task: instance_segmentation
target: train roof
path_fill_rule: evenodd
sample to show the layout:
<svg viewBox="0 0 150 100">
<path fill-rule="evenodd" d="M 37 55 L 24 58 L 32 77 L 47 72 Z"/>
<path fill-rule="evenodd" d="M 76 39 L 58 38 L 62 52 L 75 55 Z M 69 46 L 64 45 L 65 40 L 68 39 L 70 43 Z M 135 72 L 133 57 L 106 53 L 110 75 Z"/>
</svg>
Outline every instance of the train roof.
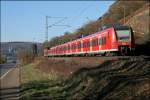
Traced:
<svg viewBox="0 0 150 100">
<path fill-rule="evenodd" d="M 100 27 L 100 31 L 105 30 L 108 28 L 112 27 L 117 30 L 124 29 L 129 29 L 129 26 L 125 25 L 117 24 L 107 24 L 105 25 L 104 25 Z"/>
<path fill-rule="evenodd" d="M 117 30 L 125 30 L 131 28 L 128 26 L 114 26 L 114 29 Z"/>
</svg>

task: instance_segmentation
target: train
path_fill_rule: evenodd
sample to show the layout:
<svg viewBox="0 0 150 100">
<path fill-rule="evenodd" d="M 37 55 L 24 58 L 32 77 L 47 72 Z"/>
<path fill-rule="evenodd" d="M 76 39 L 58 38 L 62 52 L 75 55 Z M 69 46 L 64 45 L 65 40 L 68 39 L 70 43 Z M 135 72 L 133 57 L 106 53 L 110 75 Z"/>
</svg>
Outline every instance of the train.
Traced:
<svg viewBox="0 0 150 100">
<path fill-rule="evenodd" d="M 50 49 L 46 48 L 44 50 L 44 56 L 48 57 L 57 56 L 123 56 L 132 55 L 135 49 L 135 42 L 134 37 L 133 30 L 130 26 L 120 25 L 114 25 L 112 26 L 106 27 L 99 31 L 87 36 L 73 40 L 74 41 L 67 42 L 63 44 L 52 47 Z"/>
</svg>

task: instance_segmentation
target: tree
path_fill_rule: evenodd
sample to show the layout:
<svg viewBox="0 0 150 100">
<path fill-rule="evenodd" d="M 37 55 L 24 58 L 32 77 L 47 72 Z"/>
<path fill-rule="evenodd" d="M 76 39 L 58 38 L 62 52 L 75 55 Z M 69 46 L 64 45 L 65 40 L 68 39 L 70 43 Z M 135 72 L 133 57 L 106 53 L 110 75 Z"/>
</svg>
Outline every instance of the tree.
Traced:
<svg viewBox="0 0 150 100">
<path fill-rule="evenodd" d="M 0 54 L 0 64 L 6 63 L 6 58 L 4 57 Z"/>
</svg>

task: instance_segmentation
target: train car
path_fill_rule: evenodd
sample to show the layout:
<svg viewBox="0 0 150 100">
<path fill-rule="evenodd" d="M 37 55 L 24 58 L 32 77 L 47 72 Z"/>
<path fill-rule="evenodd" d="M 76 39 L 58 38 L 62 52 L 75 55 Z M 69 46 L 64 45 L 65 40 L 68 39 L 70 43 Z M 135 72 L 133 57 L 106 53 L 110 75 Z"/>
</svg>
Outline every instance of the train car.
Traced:
<svg viewBox="0 0 150 100">
<path fill-rule="evenodd" d="M 45 49 L 44 52 L 44 56 L 79 56 L 96 55 L 103 55 L 107 56 L 118 55 L 129 55 L 134 51 L 135 47 L 134 39 L 134 35 L 131 27 L 127 26 L 115 25 L 117 26 L 106 27 L 108 28 L 103 29 L 103 30 L 90 35 L 86 36 L 85 37 L 74 40 L 61 45 L 56 46 L 49 49 Z"/>
</svg>

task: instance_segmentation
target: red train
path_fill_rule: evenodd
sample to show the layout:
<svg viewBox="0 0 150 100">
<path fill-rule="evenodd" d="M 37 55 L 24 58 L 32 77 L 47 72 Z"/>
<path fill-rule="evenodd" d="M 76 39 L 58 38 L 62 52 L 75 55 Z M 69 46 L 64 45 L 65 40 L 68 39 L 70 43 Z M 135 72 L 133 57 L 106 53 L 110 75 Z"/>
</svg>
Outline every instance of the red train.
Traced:
<svg viewBox="0 0 150 100">
<path fill-rule="evenodd" d="M 115 55 L 130 55 L 132 51 L 133 51 L 135 47 L 134 38 L 133 32 L 131 27 L 127 26 L 125 26 L 118 25 L 114 26 L 108 27 L 100 31 L 90 35 L 65 43 L 61 45 L 56 46 L 49 49 L 45 49 L 44 52 L 44 56 L 77 56 L 100 55 L 110 56 Z"/>
</svg>

